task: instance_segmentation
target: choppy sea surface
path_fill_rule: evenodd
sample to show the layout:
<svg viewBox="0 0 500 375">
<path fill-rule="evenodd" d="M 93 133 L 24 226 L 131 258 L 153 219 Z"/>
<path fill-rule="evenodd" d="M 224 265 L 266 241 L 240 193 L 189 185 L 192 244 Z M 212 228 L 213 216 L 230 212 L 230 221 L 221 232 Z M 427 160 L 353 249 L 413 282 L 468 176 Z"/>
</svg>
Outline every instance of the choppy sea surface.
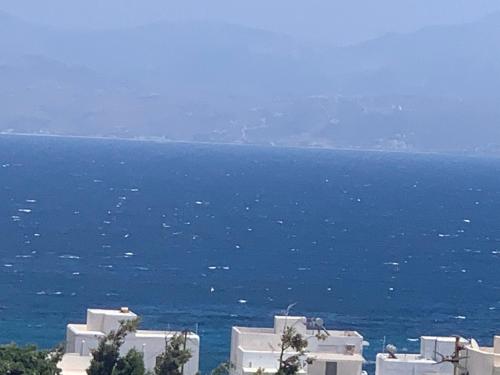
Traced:
<svg viewBox="0 0 500 375">
<path fill-rule="evenodd" d="M 384 341 L 396 344 L 400 351 L 418 351 L 418 336 L 426 334 L 472 336 L 489 345 L 500 324 L 500 160 L 430 155 L 173 144 L 122 141 L 2 136 L 0 140 L 0 342 L 36 343 L 46 348 L 63 340 L 67 322 L 84 322 L 86 307 L 129 307 L 142 316 L 144 328 L 197 328 L 202 338 L 201 369 L 206 372 L 228 357 L 231 325 L 272 326 L 272 316 L 297 302 L 292 313 L 324 318 L 328 329 L 358 329 L 371 344 L 365 351 L 369 370 Z"/>
</svg>

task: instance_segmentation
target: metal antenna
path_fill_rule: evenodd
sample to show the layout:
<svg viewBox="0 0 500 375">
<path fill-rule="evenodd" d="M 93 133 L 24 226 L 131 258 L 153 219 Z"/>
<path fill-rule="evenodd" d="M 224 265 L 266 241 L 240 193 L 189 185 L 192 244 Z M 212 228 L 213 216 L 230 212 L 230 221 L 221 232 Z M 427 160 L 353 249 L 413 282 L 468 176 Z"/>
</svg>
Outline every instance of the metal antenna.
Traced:
<svg viewBox="0 0 500 375">
<path fill-rule="evenodd" d="M 186 329 L 182 332 L 184 340 L 183 341 L 183 350 L 185 353 L 187 345 L 187 340 L 188 334 L 191 332 L 187 329 Z M 184 375 L 184 364 L 182 364 L 181 369 L 181 375 Z"/>
<path fill-rule="evenodd" d="M 451 363 L 454 367 L 454 375 L 458 375 L 458 371 L 461 367 L 459 362 L 463 359 L 467 359 L 469 357 L 465 356 L 465 357 L 460 356 L 460 352 L 464 350 L 466 348 L 461 342 L 461 337 L 459 336 L 455 336 L 455 350 L 453 354 L 449 356 L 445 356 L 442 354 L 438 352 L 435 353 L 440 356 L 441 358 L 442 359 L 434 364 L 449 363 Z"/>
</svg>

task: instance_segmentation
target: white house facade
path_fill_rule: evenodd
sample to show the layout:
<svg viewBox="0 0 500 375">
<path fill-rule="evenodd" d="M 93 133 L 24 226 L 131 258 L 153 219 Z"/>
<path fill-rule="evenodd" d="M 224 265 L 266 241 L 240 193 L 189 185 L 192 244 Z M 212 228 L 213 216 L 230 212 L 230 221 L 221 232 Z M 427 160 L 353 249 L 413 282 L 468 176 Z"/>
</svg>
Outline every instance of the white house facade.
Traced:
<svg viewBox="0 0 500 375">
<path fill-rule="evenodd" d="M 306 364 L 301 373 L 311 375 L 361 375 L 364 359 L 362 355 L 363 347 L 363 337 L 356 331 L 337 331 L 320 329 L 320 333 L 324 333 L 324 340 L 316 337 L 318 332 L 317 328 L 312 328 L 305 317 L 275 316 L 273 328 L 232 327 L 230 362 L 231 366 L 231 375 L 250 375 L 259 372 L 267 374 L 273 374 L 278 370 L 279 362 L 281 337 L 286 327 L 292 327 L 308 340 L 307 357 L 313 360 L 311 364 Z M 293 355 L 293 352 L 286 352 L 286 356 Z"/>
<path fill-rule="evenodd" d="M 381 353 L 376 356 L 376 375 L 454 375 L 454 364 L 442 360 L 445 358 L 450 358 L 454 356 L 456 349 L 456 337 L 445 337 L 423 336 L 420 339 L 420 353 L 416 354 Z M 465 344 L 465 340 L 461 339 L 460 342 Z"/>
<path fill-rule="evenodd" d="M 480 347 L 475 340 L 471 340 L 470 344 L 466 346 L 463 357 L 460 362 L 460 367 L 466 371 L 462 373 L 470 375 L 500 375 L 500 336 L 495 336 L 493 342 L 493 347 Z"/>
<path fill-rule="evenodd" d="M 121 321 L 134 320 L 139 316 L 125 308 L 117 310 L 87 309 L 87 320 L 85 324 L 68 324 L 66 336 L 66 352 L 59 366 L 63 371 L 63 375 L 77 375 L 84 374 L 90 363 L 90 352 L 98 346 L 98 340 L 119 327 Z M 127 335 L 121 349 L 121 354 L 124 355 L 133 348 L 142 353 L 146 369 L 153 370 L 158 356 L 164 352 L 166 341 L 176 334 L 180 334 L 182 332 L 138 330 Z M 199 349 L 200 341 L 199 336 L 193 333 L 186 333 L 186 347 L 190 350 L 192 357 L 184 367 L 184 375 L 194 375 L 198 373 L 199 367 Z"/>
</svg>

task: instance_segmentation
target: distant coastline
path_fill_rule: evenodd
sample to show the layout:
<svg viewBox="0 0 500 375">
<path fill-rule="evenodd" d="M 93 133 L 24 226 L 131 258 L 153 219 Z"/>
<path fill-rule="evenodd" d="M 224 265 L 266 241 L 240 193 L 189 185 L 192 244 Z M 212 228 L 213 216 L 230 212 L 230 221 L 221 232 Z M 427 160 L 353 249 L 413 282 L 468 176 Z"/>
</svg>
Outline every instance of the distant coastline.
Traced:
<svg viewBox="0 0 500 375">
<path fill-rule="evenodd" d="M 25 137 L 57 138 L 68 139 L 96 140 L 111 141 L 146 142 L 162 144 L 171 144 L 200 145 L 256 147 L 264 147 L 278 149 L 311 150 L 337 151 L 344 152 L 357 152 L 398 154 L 421 155 L 432 155 L 478 157 L 476 156 L 487 157 L 500 157 L 500 155 L 493 153 L 454 152 L 448 151 L 428 151 L 383 149 L 347 147 L 317 146 L 311 145 L 307 146 L 258 143 L 220 142 L 214 142 L 187 140 L 175 140 L 152 136 L 134 137 L 103 136 L 95 135 L 82 135 L 60 134 L 10 132 L 4 132 L 0 131 L 0 136 Z"/>
</svg>

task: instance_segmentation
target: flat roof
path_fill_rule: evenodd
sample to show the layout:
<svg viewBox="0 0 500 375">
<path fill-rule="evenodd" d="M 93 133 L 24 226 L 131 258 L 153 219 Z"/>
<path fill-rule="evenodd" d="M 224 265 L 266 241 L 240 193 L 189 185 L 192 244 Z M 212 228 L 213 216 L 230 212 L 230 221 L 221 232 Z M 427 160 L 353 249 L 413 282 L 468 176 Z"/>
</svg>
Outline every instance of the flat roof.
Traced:
<svg viewBox="0 0 500 375">
<path fill-rule="evenodd" d="M 388 353 L 379 353 L 378 355 L 377 353 L 377 358 L 381 358 L 382 360 L 396 363 L 398 362 L 402 363 L 409 362 L 427 363 L 431 364 L 433 363 L 437 363 L 437 361 L 424 358 L 421 354 L 396 354 L 396 358 L 390 358 Z"/>
<path fill-rule="evenodd" d="M 182 333 L 179 331 L 157 330 L 137 330 L 135 333 L 136 337 L 162 337 L 169 336 Z M 85 324 L 68 324 L 68 328 L 78 334 L 99 335 L 103 335 L 104 333 L 100 331 L 94 331 L 88 330 L 88 326 Z M 198 335 L 189 331 L 188 337 L 197 339 Z"/>
<path fill-rule="evenodd" d="M 137 330 L 135 333 L 136 337 L 152 337 L 156 336 L 159 337 L 172 336 L 178 334 L 183 334 L 183 332 L 181 331 L 166 331 L 168 330 L 163 331 L 159 330 Z M 188 332 L 187 337 L 192 338 L 197 338 L 199 337 L 196 333 L 190 332 Z"/>
<path fill-rule="evenodd" d="M 251 367 L 243 367 L 243 372 L 255 372 L 260 369 L 262 372 L 266 373 L 270 373 L 274 374 L 277 372 L 278 368 L 278 367 L 273 368 L 269 368 Z M 302 369 L 297 372 L 299 374 L 305 374 L 306 372 L 306 371 Z"/>
<path fill-rule="evenodd" d="M 112 315 L 116 316 L 117 315 L 122 316 L 137 317 L 137 314 L 136 314 L 131 311 L 124 312 L 120 309 L 100 309 L 91 308 L 87 309 L 87 313 L 88 312 L 96 314 Z"/>
<path fill-rule="evenodd" d="M 90 356 L 82 356 L 72 353 L 67 353 L 63 355 L 62 360 L 58 363 L 58 367 L 62 370 L 62 375 L 86 374 L 86 370 L 90 365 L 92 357 Z"/>
<path fill-rule="evenodd" d="M 261 333 L 262 334 L 277 334 L 281 335 L 281 332 L 277 333 L 274 328 L 250 327 L 246 327 L 234 326 L 233 328 L 242 334 L 248 333 L 249 334 Z M 362 338 L 358 331 L 344 330 L 327 330 L 329 336 L 334 337 L 355 337 Z M 308 330 L 305 332 L 309 335 L 312 335 L 318 331 L 314 330 Z"/>
<path fill-rule="evenodd" d="M 364 360 L 363 356 L 360 354 L 352 354 L 330 353 L 321 353 L 323 352 L 318 353 L 314 352 L 315 353 L 310 353 L 310 355 L 313 359 L 317 360 L 336 361 L 348 361 L 363 362 Z"/>
<path fill-rule="evenodd" d="M 420 340 L 435 340 L 443 342 L 449 342 L 453 343 L 457 340 L 456 339 L 455 337 L 443 336 L 421 336 Z M 461 338 L 460 337 L 460 341 L 466 341 L 465 339 Z"/>
<path fill-rule="evenodd" d="M 68 323 L 67 328 L 77 333 L 84 333 L 96 335 L 103 335 L 103 332 L 99 331 L 88 330 L 88 326 L 85 324 L 69 324 Z"/>
<path fill-rule="evenodd" d="M 241 333 L 259 333 L 274 334 L 276 333 L 274 329 L 275 328 L 270 328 L 250 327 L 246 327 L 234 326 L 232 327 Z"/>
</svg>

